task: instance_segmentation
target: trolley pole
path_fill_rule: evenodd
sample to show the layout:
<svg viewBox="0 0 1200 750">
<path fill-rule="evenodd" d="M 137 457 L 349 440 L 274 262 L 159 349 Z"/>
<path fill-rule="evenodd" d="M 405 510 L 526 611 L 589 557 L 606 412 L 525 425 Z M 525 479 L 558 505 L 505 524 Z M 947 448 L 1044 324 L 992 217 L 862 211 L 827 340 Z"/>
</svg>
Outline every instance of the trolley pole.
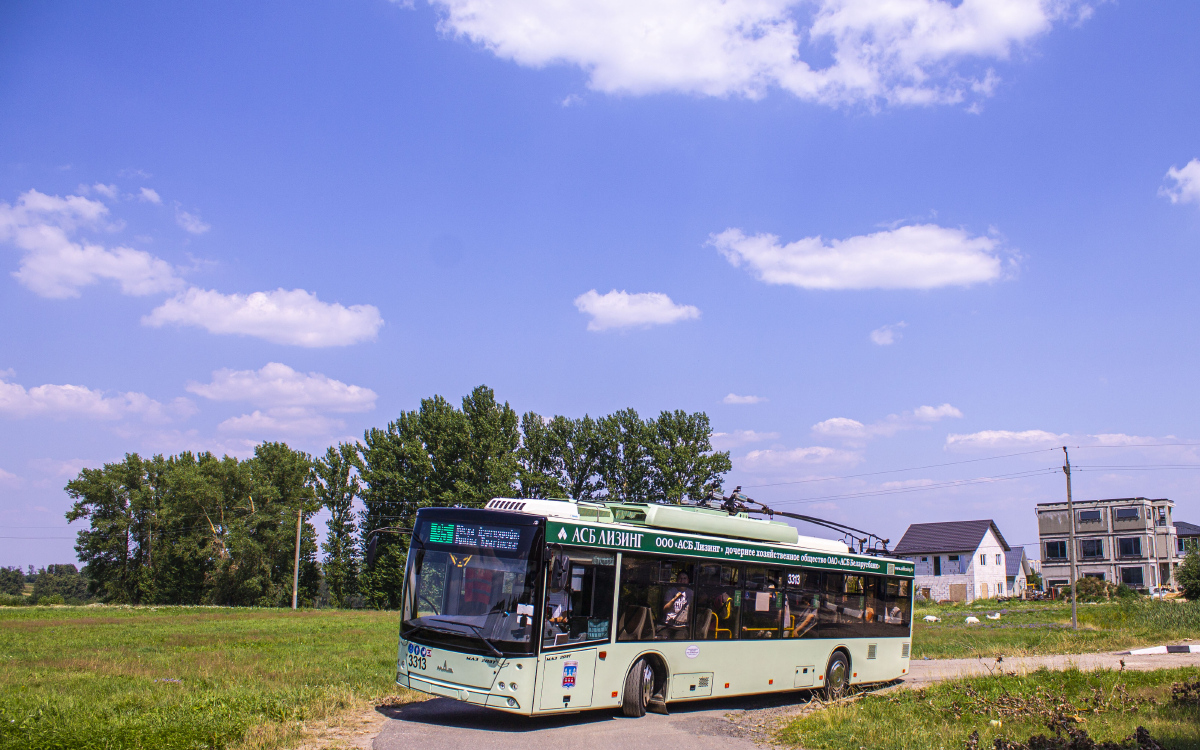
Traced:
<svg viewBox="0 0 1200 750">
<path fill-rule="evenodd" d="M 1077 615 L 1076 582 L 1077 577 L 1076 564 L 1075 517 L 1073 507 L 1071 476 L 1071 469 L 1067 447 L 1063 447 L 1065 462 L 1063 469 L 1066 477 L 1069 532 L 1069 553 L 1071 588 L 1072 628 L 1078 630 Z"/>
<path fill-rule="evenodd" d="M 292 598 L 292 609 L 297 610 L 298 594 L 298 585 L 300 554 L 301 533 L 302 527 L 303 504 L 301 504 L 297 512 L 296 542 L 295 548 L 294 572 Z"/>
</svg>

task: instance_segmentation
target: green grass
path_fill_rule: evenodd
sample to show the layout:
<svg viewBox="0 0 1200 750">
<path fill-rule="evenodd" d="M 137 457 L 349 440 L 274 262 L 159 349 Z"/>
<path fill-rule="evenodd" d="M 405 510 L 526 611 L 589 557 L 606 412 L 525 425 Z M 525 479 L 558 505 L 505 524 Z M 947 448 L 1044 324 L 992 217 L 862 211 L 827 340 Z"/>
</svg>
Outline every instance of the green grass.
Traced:
<svg viewBox="0 0 1200 750">
<path fill-rule="evenodd" d="M 59 748 L 73 750 L 271 748 L 300 735 L 300 723 L 326 719 L 344 711 L 387 699 L 406 701 L 414 695 L 394 686 L 398 622 L 396 613 L 357 611 L 200 608 L 25 607 L 0 610 L 0 750 Z"/>
<path fill-rule="evenodd" d="M 1118 651 L 1148 645 L 1157 645 L 1200 636 L 1200 602 L 1151 601 L 1138 599 L 1078 605 L 1079 631 L 1070 630 L 1070 602 L 1021 602 L 945 605 L 918 605 L 914 611 L 913 658 L 963 658 Z M 1002 611 L 1000 621 L 986 620 L 984 613 Z M 941 623 L 926 623 L 921 618 L 931 614 L 943 619 Z M 980 625 L 966 625 L 964 621 L 970 614 L 979 618 Z"/>
<path fill-rule="evenodd" d="M 1200 706 L 1171 703 L 1171 684 L 1198 678 L 1200 669 L 1177 669 L 1146 672 L 1119 671 L 1061 672 L 1038 671 L 1025 676 L 1004 675 L 947 681 L 922 690 L 902 690 L 885 694 L 867 694 L 854 701 L 824 708 L 788 724 L 777 737 L 781 744 L 813 750 L 945 750 L 962 748 L 972 731 L 980 732 L 980 748 L 991 748 L 996 738 L 1023 743 L 1036 734 L 1051 735 L 1046 723 L 1057 711 L 1096 741 L 1120 741 L 1144 725 L 1165 748 L 1200 748 Z"/>
</svg>

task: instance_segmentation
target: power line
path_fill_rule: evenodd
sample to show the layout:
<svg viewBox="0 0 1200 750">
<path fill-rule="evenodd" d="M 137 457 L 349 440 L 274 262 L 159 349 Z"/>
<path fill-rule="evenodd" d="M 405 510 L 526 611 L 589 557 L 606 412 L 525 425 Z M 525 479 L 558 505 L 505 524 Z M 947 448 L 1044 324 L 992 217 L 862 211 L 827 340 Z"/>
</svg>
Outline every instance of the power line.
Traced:
<svg viewBox="0 0 1200 750">
<path fill-rule="evenodd" d="M 1059 450 L 1057 447 L 995 456 L 930 465 L 850 475 L 809 479 L 756 485 L 744 485 L 746 489 L 753 488 L 768 487 L 856 478 L 886 474 L 897 473 L 986 461 L 1034 454 Z"/>
<path fill-rule="evenodd" d="M 795 504 L 805 504 L 829 500 L 850 499 L 935 490 L 974 484 L 1008 481 L 1044 474 L 1058 473 L 1061 469 L 1057 467 L 1049 467 L 989 477 L 979 477 L 904 488 L 894 488 L 874 490 L 866 490 L 859 492 L 800 499 L 776 501 L 774 505 Z"/>
</svg>

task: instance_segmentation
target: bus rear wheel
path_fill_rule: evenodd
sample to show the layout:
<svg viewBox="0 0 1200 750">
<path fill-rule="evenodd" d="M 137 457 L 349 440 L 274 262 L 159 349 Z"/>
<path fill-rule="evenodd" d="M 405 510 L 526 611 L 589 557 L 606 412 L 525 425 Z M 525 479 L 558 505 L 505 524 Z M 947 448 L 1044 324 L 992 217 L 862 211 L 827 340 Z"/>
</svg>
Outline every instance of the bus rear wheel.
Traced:
<svg viewBox="0 0 1200 750">
<path fill-rule="evenodd" d="M 637 718 L 645 715 L 647 707 L 653 695 L 655 680 L 654 669 L 647 659 L 641 658 L 636 661 L 627 676 L 624 686 L 622 705 L 622 711 L 625 716 Z"/>
<path fill-rule="evenodd" d="M 830 702 L 835 701 L 845 696 L 848 686 L 849 664 L 844 652 L 836 651 L 832 654 L 827 668 L 825 680 L 825 699 Z"/>
</svg>

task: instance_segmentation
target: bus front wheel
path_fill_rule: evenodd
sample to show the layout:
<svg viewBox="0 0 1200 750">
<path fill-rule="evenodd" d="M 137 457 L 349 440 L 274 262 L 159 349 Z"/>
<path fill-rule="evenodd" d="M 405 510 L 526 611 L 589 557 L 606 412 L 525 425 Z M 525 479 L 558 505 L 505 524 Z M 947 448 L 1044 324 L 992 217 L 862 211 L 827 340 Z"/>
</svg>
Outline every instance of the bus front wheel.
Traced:
<svg viewBox="0 0 1200 750">
<path fill-rule="evenodd" d="M 836 651 L 832 654 L 827 668 L 825 680 L 825 697 L 827 701 L 835 701 L 845 696 L 849 680 L 849 664 L 844 652 Z"/>
<path fill-rule="evenodd" d="M 655 677 L 653 668 L 647 659 L 641 658 L 635 662 L 626 679 L 623 692 L 622 711 L 625 716 L 637 718 L 644 716 L 648 705 L 653 695 Z"/>
</svg>

